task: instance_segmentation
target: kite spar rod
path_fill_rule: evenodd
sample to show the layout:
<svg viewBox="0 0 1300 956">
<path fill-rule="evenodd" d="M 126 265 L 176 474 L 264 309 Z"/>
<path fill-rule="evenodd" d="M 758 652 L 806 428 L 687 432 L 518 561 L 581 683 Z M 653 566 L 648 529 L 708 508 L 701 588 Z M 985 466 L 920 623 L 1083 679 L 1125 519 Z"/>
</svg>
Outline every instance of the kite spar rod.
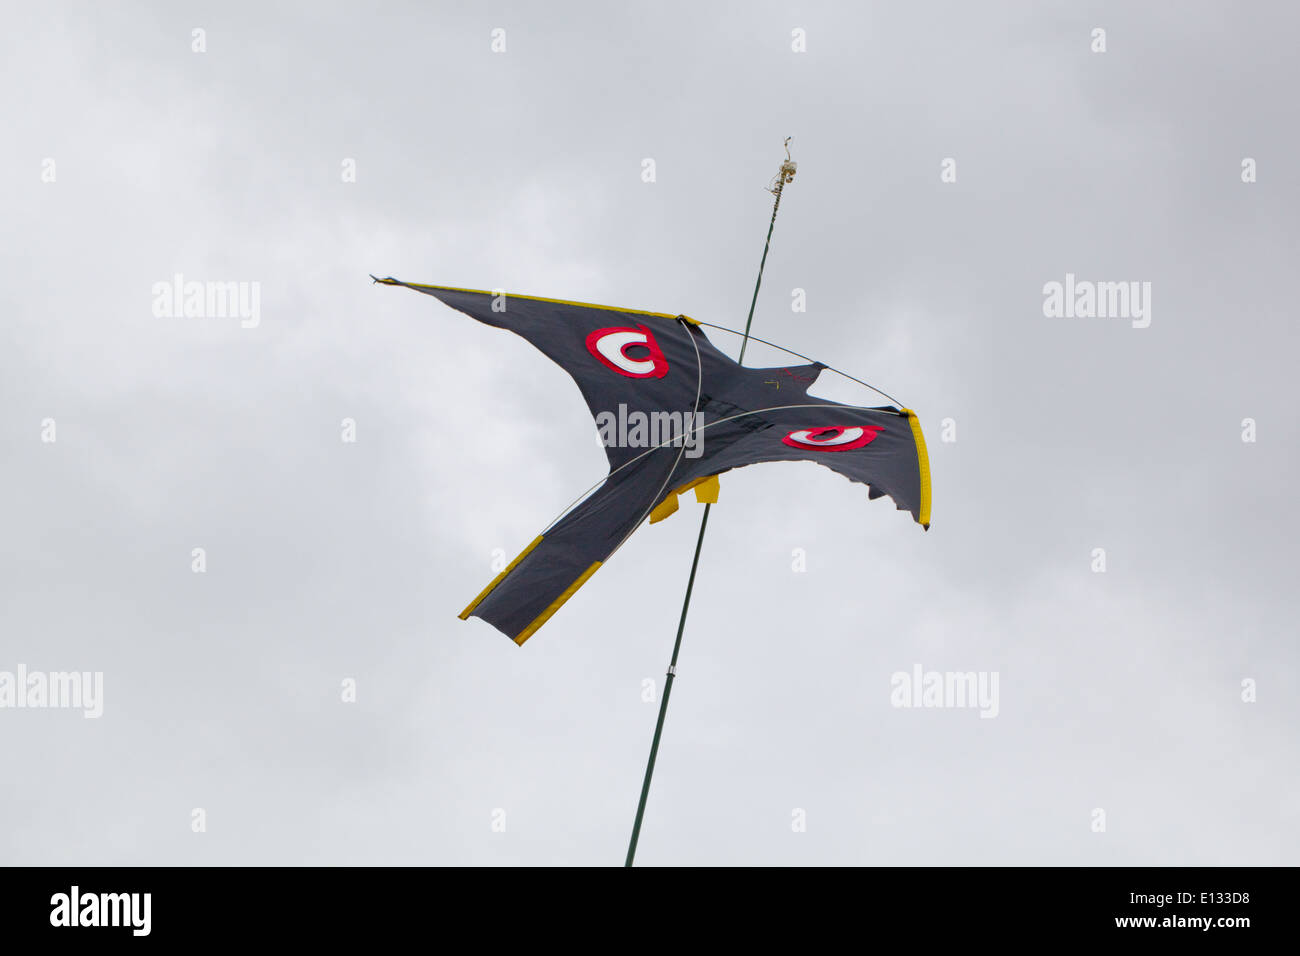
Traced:
<svg viewBox="0 0 1300 956">
<path fill-rule="evenodd" d="M 666 679 L 636 815 L 624 867 L 632 867 L 661 737 L 671 690 L 676 674 L 676 668 L 699 559 L 712 503 L 706 503 L 697 540 L 670 664 L 667 671 Z M 759 270 L 744 331 L 738 362 L 742 363 L 748 340 L 757 298 L 784 185 L 792 181 L 796 170 L 796 164 L 791 160 L 788 147 L 790 136 L 785 141 L 787 157 L 781 166 L 771 190 L 775 199 Z"/>
</svg>

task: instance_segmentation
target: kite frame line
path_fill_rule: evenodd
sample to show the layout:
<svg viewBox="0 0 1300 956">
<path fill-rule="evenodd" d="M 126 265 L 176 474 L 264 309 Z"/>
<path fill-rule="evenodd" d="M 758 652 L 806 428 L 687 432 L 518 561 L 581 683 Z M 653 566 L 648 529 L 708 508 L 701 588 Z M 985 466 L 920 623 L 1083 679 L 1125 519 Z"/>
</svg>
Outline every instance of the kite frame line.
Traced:
<svg viewBox="0 0 1300 956">
<path fill-rule="evenodd" d="M 625 868 L 633 865 L 636 850 L 672 687 L 676 675 L 677 663 L 701 551 L 712 503 L 706 503 L 704 509 L 684 599 L 674 646 L 658 714 L 637 811 L 625 861 Z M 784 144 L 787 156 L 776 176 L 771 191 L 775 197 L 771 218 L 744 332 L 738 363 L 742 364 L 767 256 L 784 186 L 793 180 L 797 167 L 790 157 L 788 145 L 792 137 L 787 137 Z"/>
<path fill-rule="evenodd" d="M 640 526 L 647 516 L 652 513 L 659 499 L 667 488 L 677 467 L 685 453 L 687 445 L 683 434 L 683 439 L 681 449 L 672 466 L 668 471 L 662 484 L 652 500 L 651 504 L 641 516 L 631 530 L 615 548 L 610 554 L 611 557 L 631 536 Z M 697 363 L 697 390 L 691 414 L 691 420 L 694 421 L 695 417 L 699 410 L 700 401 L 702 393 L 702 359 L 694 336 L 687 329 L 687 335 L 694 349 Z M 546 529 L 547 530 L 556 523 L 552 522 Z M 638 456 L 635 460 L 639 460 L 642 456 Z M 661 445 L 656 447 L 663 447 L 662 443 Z M 597 486 L 601 483 L 597 482 Z"/>
<path fill-rule="evenodd" d="M 829 371 L 839 375 L 872 390 L 901 408 L 905 407 L 902 403 L 886 392 L 858 378 L 801 353 L 753 335 L 748 335 L 747 338 L 780 350 L 814 364 L 819 365 Z M 697 321 L 698 325 L 721 330 L 736 335 L 747 335 L 742 332 L 712 323 Z"/>
</svg>

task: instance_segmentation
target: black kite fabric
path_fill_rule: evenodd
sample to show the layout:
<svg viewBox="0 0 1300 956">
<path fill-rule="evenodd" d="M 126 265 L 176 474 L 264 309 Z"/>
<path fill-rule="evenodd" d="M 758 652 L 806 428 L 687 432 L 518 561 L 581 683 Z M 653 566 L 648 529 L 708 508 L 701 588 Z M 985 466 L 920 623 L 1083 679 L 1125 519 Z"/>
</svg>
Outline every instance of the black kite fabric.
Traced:
<svg viewBox="0 0 1300 956">
<path fill-rule="evenodd" d="M 764 368 L 743 367 L 715 347 L 696 324 L 685 317 L 531 297 L 408 283 L 391 278 L 375 280 L 425 293 L 479 321 L 521 335 L 569 373 L 576 382 L 603 436 L 611 471 L 601 486 L 545 531 L 468 606 L 460 617 L 478 616 L 522 645 L 649 516 L 652 522 L 674 512 L 678 493 L 693 487 L 700 501 L 717 501 L 717 474 L 742 466 L 769 461 L 812 460 L 867 486 L 869 498 L 887 496 L 926 528 L 929 524 L 929 473 L 923 437 L 915 415 L 907 409 L 846 405 L 808 396 L 807 391 L 826 366 L 820 364 Z"/>
</svg>

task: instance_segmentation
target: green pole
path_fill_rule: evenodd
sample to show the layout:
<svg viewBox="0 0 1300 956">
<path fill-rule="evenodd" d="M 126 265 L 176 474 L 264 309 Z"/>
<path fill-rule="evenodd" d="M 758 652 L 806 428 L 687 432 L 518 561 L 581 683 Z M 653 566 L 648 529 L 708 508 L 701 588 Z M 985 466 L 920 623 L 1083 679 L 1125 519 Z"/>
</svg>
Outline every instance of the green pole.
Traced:
<svg viewBox="0 0 1300 956">
<path fill-rule="evenodd" d="M 624 867 L 632 867 L 634 859 L 672 687 L 675 679 L 677 663 L 711 505 L 706 503 L 703 514 L 670 664 L 668 670 L 636 815 Z M 775 200 L 740 350 L 739 361 L 743 360 L 765 264 L 784 185 L 793 180 L 796 165 L 789 159 L 788 138 L 786 138 L 787 159 L 780 169 L 773 190 Z"/>
</svg>

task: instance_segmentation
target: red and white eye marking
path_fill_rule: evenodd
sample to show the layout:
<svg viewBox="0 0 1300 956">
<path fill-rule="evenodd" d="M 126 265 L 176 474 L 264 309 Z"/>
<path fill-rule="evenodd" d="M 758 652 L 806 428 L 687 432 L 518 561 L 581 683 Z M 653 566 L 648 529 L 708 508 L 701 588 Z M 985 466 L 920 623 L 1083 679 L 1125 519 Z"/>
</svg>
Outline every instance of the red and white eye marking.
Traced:
<svg viewBox="0 0 1300 956">
<path fill-rule="evenodd" d="M 638 378 L 662 378 L 668 373 L 669 366 L 653 335 L 648 328 L 643 325 L 635 327 L 613 327 L 594 330 L 586 337 L 586 345 L 591 354 L 612 370 L 627 377 Z M 627 349 L 638 346 L 648 354 L 635 357 L 629 355 Z"/>
<path fill-rule="evenodd" d="M 786 445 L 800 449 L 826 451 L 844 451 L 862 447 L 873 441 L 882 428 L 875 426 L 827 426 L 816 428 L 792 431 L 782 439 Z"/>
</svg>

